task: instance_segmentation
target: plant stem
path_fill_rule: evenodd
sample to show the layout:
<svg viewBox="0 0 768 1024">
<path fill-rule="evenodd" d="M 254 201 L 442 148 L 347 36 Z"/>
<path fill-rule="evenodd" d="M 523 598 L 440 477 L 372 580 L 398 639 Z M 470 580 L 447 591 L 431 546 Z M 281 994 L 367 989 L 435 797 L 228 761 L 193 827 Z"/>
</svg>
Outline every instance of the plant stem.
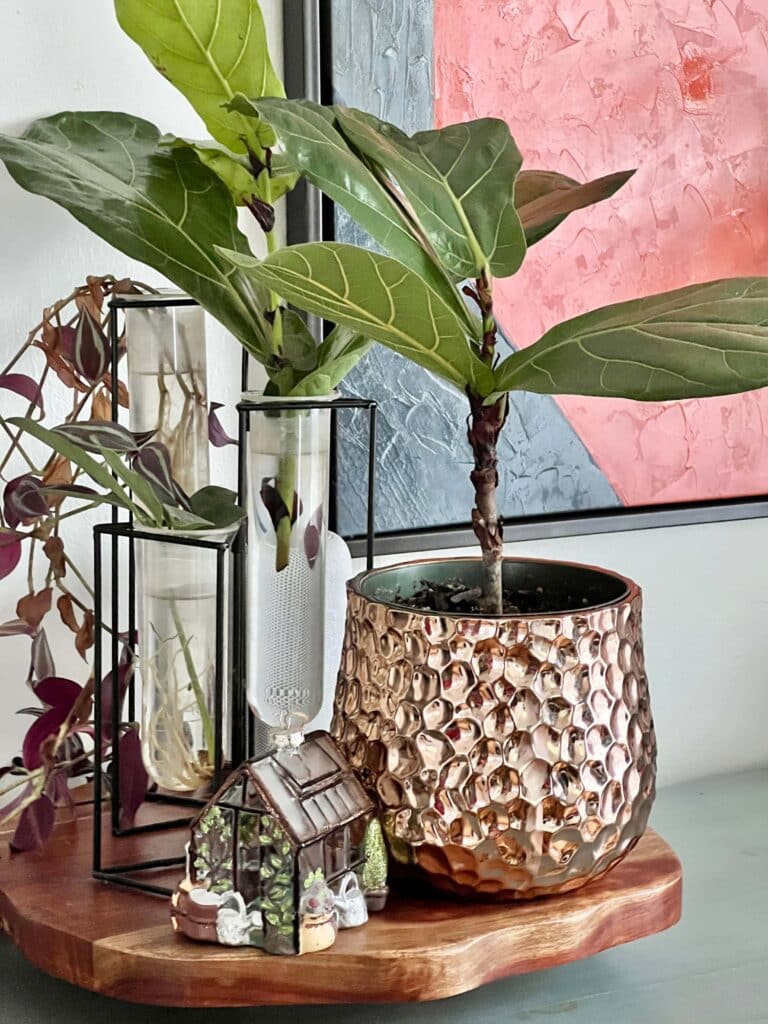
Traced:
<svg viewBox="0 0 768 1024">
<path fill-rule="evenodd" d="M 467 437 L 473 453 L 474 466 L 470 476 L 475 495 L 475 505 L 472 511 L 472 525 L 482 551 L 482 610 L 491 614 L 501 614 L 503 610 L 503 526 L 497 510 L 498 468 L 498 439 L 507 416 L 507 397 L 503 396 L 488 404 L 481 395 L 468 391 L 470 410 Z M 497 326 L 494 314 L 491 281 L 486 272 L 476 282 L 477 301 L 482 315 L 483 334 L 480 356 L 489 367 L 493 366 L 496 352 Z"/>
<path fill-rule="evenodd" d="M 200 714 L 201 720 L 209 757 L 209 762 L 213 763 L 215 756 L 215 736 L 205 697 L 190 650 L 190 643 L 184 630 L 175 600 L 170 599 L 170 608 L 191 686 L 193 690 Z"/>
<path fill-rule="evenodd" d="M 296 491 L 297 461 L 296 449 L 283 452 L 280 457 L 275 485 L 278 493 L 285 505 L 288 515 L 280 519 L 276 531 L 277 544 L 276 551 L 276 571 L 280 572 L 288 566 L 290 558 L 290 546 L 293 527 L 292 521 Z M 283 433 L 283 444 L 287 447 L 295 443 L 293 431 Z"/>
</svg>

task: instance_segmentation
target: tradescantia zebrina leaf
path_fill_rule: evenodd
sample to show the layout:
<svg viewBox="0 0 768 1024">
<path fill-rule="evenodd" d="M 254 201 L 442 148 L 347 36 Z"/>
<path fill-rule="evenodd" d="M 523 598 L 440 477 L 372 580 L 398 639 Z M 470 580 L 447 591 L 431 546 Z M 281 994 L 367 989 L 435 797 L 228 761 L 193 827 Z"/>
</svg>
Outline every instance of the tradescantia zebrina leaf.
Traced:
<svg viewBox="0 0 768 1024">
<path fill-rule="evenodd" d="M 506 123 L 500 119 L 485 118 L 418 133 L 410 137 L 393 125 L 355 108 L 333 107 L 341 131 L 356 149 L 387 171 L 397 181 L 442 263 L 456 280 L 479 277 L 488 267 L 494 276 L 505 277 L 514 274 L 522 262 L 526 249 L 524 233 L 514 204 L 514 186 L 522 158 Z"/>
<path fill-rule="evenodd" d="M 253 294 L 253 285 L 243 280 L 230 264 L 216 255 L 215 244 L 247 254 L 249 245 L 236 225 L 236 210 L 225 186 L 214 173 L 204 166 L 190 148 L 159 146 L 159 132 L 152 123 L 119 112 L 62 113 L 33 123 L 20 138 L 0 135 L 0 157 L 17 183 L 28 191 L 43 195 L 69 211 L 79 221 L 130 257 L 147 263 L 196 299 L 260 360 L 269 349 L 269 328 L 260 312 L 267 307 L 266 297 Z"/>
<path fill-rule="evenodd" d="M 531 246 L 554 230 L 570 213 L 610 197 L 624 185 L 636 171 L 630 170 L 613 173 L 582 184 L 558 172 L 535 170 L 522 170 L 518 175 L 515 187 L 515 203 L 525 234 L 527 246 Z"/>
<path fill-rule="evenodd" d="M 463 324 L 448 305 L 412 270 L 390 257 L 354 246 L 331 242 L 315 242 L 281 249 L 263 261 L 234 252 L 226 252 L 226 257 L 261 286 L 274 289 L 288 301 L 381 343 L 449 381 L 462 391 L 469 385 L 482 396 L 493 391 L 493 374 L 468 343 Z"/>
<path fill-rule="evenodd" d="M 598 309 L 555 326 L 533 345 L 507 358 L 496 371 L 496 391 L 523 390 L 549 394 L 573 394 L 660 401 L 734 393 L 768 385 L 768 278 L 735 278 L 706 283 Z"/>
<path fill-rule="evenodd" d="M 246 117 L 224 106 L 238 91 L 250 96 L 284 96 L 284 89 L 270 61 L 264 21 L 258 0 L 115 0 L 115 11 L 121 27 L 144 51 L 156 68 L 186 97 L 205 123 L 212 137 L 234 152 L 245 153 L 250 149 L 258 155 L 275 143 L 272 129 L 261 121 Z"/>
<path fill-rule="evenodd" d="M 411 220 L 394 195 L 386 189 L 367 165 L 349 146 L 336 127 L 332 108 L 323 107 L 308 101 L 267 98 L 253 100 L 238 96 L 231 105 L 246 114 L 250 111 L 268 120 L 275 129 L 290 161 L 308 181 L 341 206 L 389 254 L 417 273 L 425 282 L 464 323 L 466 332 L 477 340 L 480 335 L 479 322 L 471 315 L 444 269 L 420 240 L 419 228 Z"/>
</svg>

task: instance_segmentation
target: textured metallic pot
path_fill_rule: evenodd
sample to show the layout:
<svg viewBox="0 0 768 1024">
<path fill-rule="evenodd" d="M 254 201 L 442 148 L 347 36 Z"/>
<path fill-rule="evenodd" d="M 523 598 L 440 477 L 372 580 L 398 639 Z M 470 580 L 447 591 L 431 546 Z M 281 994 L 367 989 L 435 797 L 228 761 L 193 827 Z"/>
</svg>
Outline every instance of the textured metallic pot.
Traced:
<svg viewBox="0 0 768 1024">
<path fill-rule="evenodd" d="M 517 559 L 504 562 L 504 583 L 543 591 L 565 584 L 579 607 L 528 616 L 475 617 L 414 611 L 397 604 L 399 595 L 414 593 L 422 580 L 458 579 L 470 586 L 480 579 L 478 558 L 414 562 L 362 574 L 350 582 L 344 649 L 336 694 L 332 732 L 370 791 L 376 793 L 384 809 L 384 825 L 393 853 L 436 886 L 460 894 L 512 899 L 564 892 L 576 888 L 614 866 L 631 849 L 645 829 L 655 792 L 656 744 L 643 659 L 640 588 L 633 582 L 606 570 L 566 563 Z"/>
</svg>

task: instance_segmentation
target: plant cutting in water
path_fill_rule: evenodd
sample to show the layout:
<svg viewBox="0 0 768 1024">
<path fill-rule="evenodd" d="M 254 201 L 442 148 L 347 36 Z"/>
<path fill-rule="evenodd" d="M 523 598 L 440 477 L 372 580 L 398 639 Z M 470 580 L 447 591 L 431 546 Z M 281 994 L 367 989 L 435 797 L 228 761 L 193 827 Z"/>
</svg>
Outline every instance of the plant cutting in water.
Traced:
<svg viewBox="0 0 768 1024">
<path fill-rule="evenodd" d="M 297 307 L 380 342 L 443 378 L 466 395 L 469 406 L 467 435 L 474 461 L 471 477 L 475 498 L 471 521 L 482 551 L 481 610 L 499 615 L 505 609 L 502 582 L 503 534 L 496 498 L 498 483 L 497 443 L 509 410 L 508 393 L 519 390 L 550 394 L 579 394 L 652 401 L 705 397 L 744 391 L 768 385 L 768 278 L 736 278 L 709 282 L 601 308 L 556 325 L 535 343 L 520 352 L 502 352 L 494 306 L 494 279 L 512 276 L 522 265 L 527 249 L 553 231 L 569 213 L 610 197 L 634 172 L 622 171 L 582 184 L 555 172 L 521 169 L 522 158 L 505 121 L 489 117 L 408 136 L 397 127 L 359 110 L 269 97 L 252 103 L 255 114 L 272 126 L 295 167 L 366 229 L 384 253 L 347 244 L 318 242 L 284 248 L 261 262 L 233 248 L 216 250 L 257 287 L 273 289 Z"/>
</svg>

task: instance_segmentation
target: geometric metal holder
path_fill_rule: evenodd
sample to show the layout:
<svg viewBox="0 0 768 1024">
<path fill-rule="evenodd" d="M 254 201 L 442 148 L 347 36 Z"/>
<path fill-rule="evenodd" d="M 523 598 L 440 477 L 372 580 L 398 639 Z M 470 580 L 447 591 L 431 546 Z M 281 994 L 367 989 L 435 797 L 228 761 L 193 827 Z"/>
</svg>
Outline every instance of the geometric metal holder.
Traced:
<svg viewBox="0 0 768 1024">
<path fill-rule="evenodd" d="M 94 608 L 96 624 L 94 643 L 94 679 L 103 679 L 105 661 L 111 667 L 110 722 L 104 723 L 102 686 L 97 684 L 94 689 L 95 736 L 99 738 L 108 724 L 110 737 L 117 738 L 125 724 L 136 720 L 136 696 L 135 673 L 131 673 L 125 692 L 120 693 L 120 631 L 122 599 L 120 573 L 121 562 L 127 553 L 127 631 L 124 638 L 130 657 L 135 659 L 137 648 L 136 603 L 135 540 L 215 550 L 216 554 L 213 788 L 217 788 L 234 765 L 224 760 L 224 710 L 226 689 L 231 713 L 230 751 L 242 751 L 245 743 L 246 715 L 234 713 L 245 685 L 239 674 L 244 663 L 238 649 L 242 639 L 233 627 L 233 617 L 226 621 L 227 609 L 235 609 L 238 551 L 243 551 L 237 540 L 244 527 L 222 540 L 198 539 L 188 533 L 176 536 L 170 531 L 160 534 L 138 528 L 129 521 L 94 526 Z M 94 766 L 93 876 L 101 880 L 162 895 L 169 895 L 171 890 L 132 876 L 139 873 L 184 863 L 184 856 L 116 865 L 104 865 L 102 855 L 103 807 L 108 783 L 111 802 L 110 826 L 112 834 L 119 837 L 185 826 L 190 823 L 192 809 L 202 807 L 207 800 L 188 796 L 148 791 L 146 801 L 188 808 L 184 816 L 127 827 L 121 825 L 119 744 L 114 741 L 108 772 L 102 764 L 97 739 Z M 105 615 L 103 585 L 103 549 L 105 540 L 109 541 L 111 570 L 108 621 Z M 104 658 L 104 632 L 109 628 L 109 658 Z M 127 717 L 123 718 L 121 705 L 126 705 Z M 225 645 L 229 646 L 229 657 L 225 658 Z"/>
</svg>

